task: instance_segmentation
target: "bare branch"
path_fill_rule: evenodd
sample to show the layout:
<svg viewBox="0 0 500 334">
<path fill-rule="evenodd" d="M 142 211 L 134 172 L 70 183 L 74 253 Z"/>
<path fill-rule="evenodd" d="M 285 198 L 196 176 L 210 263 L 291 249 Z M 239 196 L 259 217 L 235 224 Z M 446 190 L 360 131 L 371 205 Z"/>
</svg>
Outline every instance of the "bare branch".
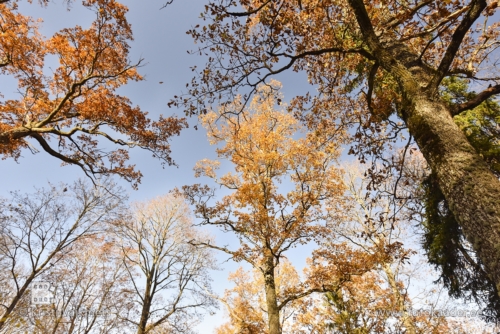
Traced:
<svg viewBox="0 0 500 334">
<path fill-rule="evenodd" d="M 170 0 L 166 2 L 160 9 L 166 8 L 168 5 L 172 4 L 174 0 Z"/>
<path fill-rule="evenodd" d="M 84 165 L 78 161 L 61 154 L 58 152 L 52 149 L 45 139 L 38 133 L 32 133 L 31 136 L 32 137 L 37 140 L 44 150 L 51 155 L 69 164 L 73 164 L 79 166 L 85 173 L 88 176 L 92 179 L 88 173 L 88 171 L 89 171 L 93 174 L 95 173 L 89 165 L 90 170 L 86 169 Z"/>
</svg>

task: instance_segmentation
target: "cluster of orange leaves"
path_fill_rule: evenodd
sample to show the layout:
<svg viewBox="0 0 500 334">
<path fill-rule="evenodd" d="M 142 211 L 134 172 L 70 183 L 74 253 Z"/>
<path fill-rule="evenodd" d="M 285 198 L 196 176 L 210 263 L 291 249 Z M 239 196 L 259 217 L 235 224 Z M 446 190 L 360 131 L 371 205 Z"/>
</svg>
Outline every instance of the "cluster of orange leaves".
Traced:
<svg viewBox="0 0 500 334">
<path fill-rule="evenodd" d="M 40 22 L 19 13 L 17 0 L 0 4 L 0 72 L 18 80 L 18 98 L 0 101 L 0 153 L 4 158 L 11 157 L 18 160 L 22 149 L 39 150 L 32 144 L 33 139 L 45 151 L 65 163 L 80 166 L 88 176 L 116 174 L 137 185 L 142 174 L 126 163 L 128 159 L 128 149 L 137 146 L 150 151 L 164 163 L 171 164 L 169 139 L 188 125 L 184 119 L 160 116 L 159 120 L 153 121 L 127 98 L 116 93 L 116 89 L 130 81 L 140 81 L 144 78 L 136 72 L 143 59 L 133 64 L 129 59 L 129 42 L 133 39 L 131 27 L 126 18 L 127 7 L 114 0 L 86 0 L 82 5 L 96 14 L 94 22 L 86 29 L 79 26 L 62 29 L 50 38 L 44 38 L 39 32 Z M 49 75 L 43 59 L 49 55 L 56 56 L 60 65 Z M 107 141 L 121 149 L 105 150 L 98 139 Z"/>
</svg>

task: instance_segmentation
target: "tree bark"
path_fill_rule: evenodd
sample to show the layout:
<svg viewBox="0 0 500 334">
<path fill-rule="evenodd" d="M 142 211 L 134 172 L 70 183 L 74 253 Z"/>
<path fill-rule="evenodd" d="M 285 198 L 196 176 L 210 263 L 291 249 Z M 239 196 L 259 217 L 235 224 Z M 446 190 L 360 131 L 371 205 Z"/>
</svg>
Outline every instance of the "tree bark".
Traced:
<svg viewBox="0 0 500 334">
<path fill-rule="evenodd" d="M 26 137 L 33 133 L 31 129 L 25 128 L 21 127 L 23 128 L 17 128 L 4 132 L 0 132 L 0 144 L 3 145 L 11 145 L 13 141 Z"/>
<path fill-rule="evenodd" d="M 267 309 L 268 316 L 269 334 L 281 334 L 282 332 L 278 305 L 276 291 L 274 269 L 274 259 L 272 255 L 266 257 L 266 260 L 264 274 L 265 289 Z"/>
<path fill-rule="evenodd" d="M 465 236 L 471 244 L 484 265 L 489 276 L 500 290 L 500 182 L 491 171 L 485 162 L 470 144 L 463 133 L 454 122 L 451 116 L 451 111 L 441 102 L 432 100 L 423 92 L 411 99 L 411 105 L 407 112 L 406 122 L 410 132 L 414 137 L 419 147 L 437 178 L 439 186 L 449 205 L 450 209 L 462 228 Z"/>
</svg>

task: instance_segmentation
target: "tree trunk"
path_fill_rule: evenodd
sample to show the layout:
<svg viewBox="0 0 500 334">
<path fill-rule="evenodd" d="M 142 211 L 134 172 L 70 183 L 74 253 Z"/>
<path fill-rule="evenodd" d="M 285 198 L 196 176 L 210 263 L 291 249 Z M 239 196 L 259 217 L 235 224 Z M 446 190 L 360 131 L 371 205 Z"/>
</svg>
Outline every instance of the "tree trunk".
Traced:
<svg viewBox="0 0 500 334">
<path fill-rule="evenodd" d="M 267 309 L 268 316 L 269 334 L 280 334 L 282 333 L 280 321 L 280 317 L 277 299 L 275 282 L 274 269 L 274 259 L 271 254 L 271 256 L 267 256 L 266 261 L 264 275 L 265 289 Z"/>
<path fill-rule="evenodd" d="M 36 274 L 31 274 L 27 279 L 21 288 L 13 299 L 10 304 L 6 309 L 4 313 L 0 319 L 0 330 L 4 327 L 9 318 L 12 314 L 15 308 L 19 302 L 26 292 L 27 289 L 30 284 L 34 279 L 36 276 Z"/>
<path fill-rule="evenodd" d="M 398 306 L 398 311 L 401 315 L 401 320 L 406 329 L 408 334 L 415 334 L 417 333 L 414 321 L 406 308 L 404 297 L 401 292 L 397 285 L 396 278 L 392 269 L 389 263 L 385 263 L 383 266 L 383 270 L 386 274 L 389 285 L 392 291 L 396 298 L 397 308 Z"/>
<path fill-rule="evenodd" d="M 463 229 L 464 234 L 483 263 L 489 276 L 500 291 L 500 182 L 490 170 L 485 162 L 470 144 L 463 133 L 453 121 L 450 110 L 443 104 L 433 100 L 423 93 L 411 99 L 411 104 L 407 114 L 406 122 L 419 147 L 437 178 L 439 186 L 449 205 L 451 211 Z"/>
<path fill-rule="evenodd" d="M 152 283 L 150 278 L 148 276 L 146 284 L 145 291 L 141 313 L 141 315 L 137 331 L 137 334 L 142 334 L 146 333 L 146 328 L 149 318 L 152 299 L 151 292 Z"/>
<path fill-rule="evenodd" d="M 459 223 L 467 239 L 472 245 L 474 250 L 485 266 L 485 270 L 490 278 L 496 284 L 498 292 L 500 287 L 500 181 L 492 172 L 486 163 L 470 144 L 465 135 L 453 120 L 451 110 L 437 96 L 432 94 L 426 87 L 433 75 L 426 66 L 416 60 L 417 56 L 408 51 L 405 47 L 396 46 L 391 50 L 397 60 L 407 68 L 403 72 L 400 66 L 386 65 L 386 69 L 399 81 L 402 92 L 404 105 L 403 117 L 410 133 L 414 138 L 431 169 L 435 174 L 440 188 L 454 216 Z"/>
</svg>

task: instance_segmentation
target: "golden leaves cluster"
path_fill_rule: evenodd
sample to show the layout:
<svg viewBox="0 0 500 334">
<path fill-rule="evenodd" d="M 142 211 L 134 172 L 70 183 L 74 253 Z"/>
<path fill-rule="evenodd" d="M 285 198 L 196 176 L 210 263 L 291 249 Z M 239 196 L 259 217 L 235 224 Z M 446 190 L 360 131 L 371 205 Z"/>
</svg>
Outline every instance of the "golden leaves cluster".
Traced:
<svg viewBox="0 0 500 334">
<path fill-rule="evenodd" d="M 218 112 L 212 111 L 200 117 L 201 122 L 208 131 L 208 136 L 211 143 L 218 146 L 216 150 L 218 157 L 231 163 L 235 170 L 219 177 L 217 173 L 220 162 L 206 159 L 199 161 L 195 168 L 196 176 L 205 176 L 211 178 L 223 187 L 233 191 L 231 195 L 226 196 L 212 208 L 216 211 L 205 219 L 226 217 L 224 221 L 215 220 L 214 223 L 226 224 L 249 242 L 249 249 L 244 252 L 253 261 L 261 257 L 266 246 L 274 254 L 278 254 L 296 242 L 307 242 L 325 232 L 320 223 L 325 203 L 342 194 L 343 190 L 340 174 L 334 163 L 339 154 L 337 146 L 305 131 L 293 115 L 283 110 L 276 110 L 280 83 L 271 82 L 269 86 L 262 86 L 248 107 L 241 110 L 241 101 L 237 100 Z M 291 188 L 284 192 L 285 184 L 290 184 Z"/>
</svg>

